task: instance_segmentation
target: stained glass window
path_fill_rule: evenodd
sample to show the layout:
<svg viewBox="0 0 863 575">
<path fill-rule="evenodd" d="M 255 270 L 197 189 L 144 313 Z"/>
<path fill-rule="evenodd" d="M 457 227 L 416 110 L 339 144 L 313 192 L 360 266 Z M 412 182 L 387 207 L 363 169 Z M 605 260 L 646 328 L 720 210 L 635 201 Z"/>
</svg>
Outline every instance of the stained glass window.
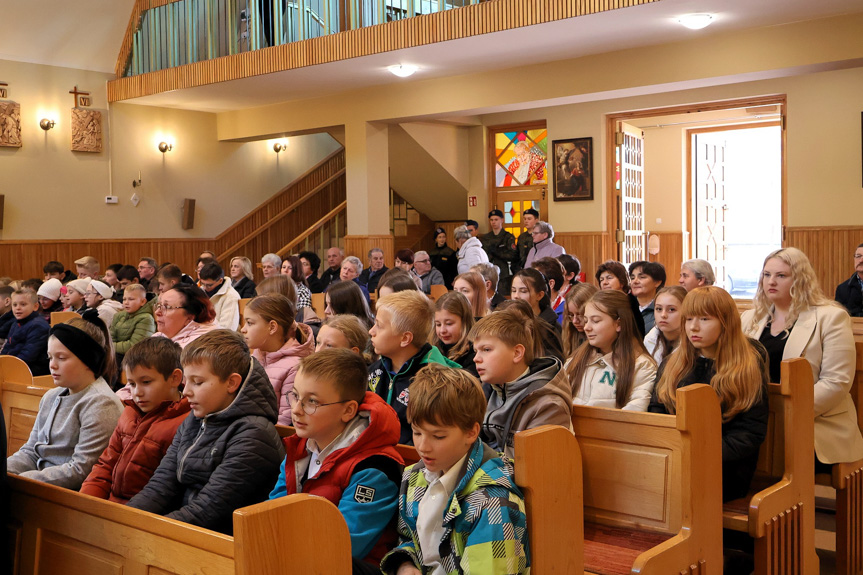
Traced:
<svg viewBox="0 0 863 575">
<path fill-rule="evenodd" d="M 495 168 L 495 182 L 497 187 L 510 187 L 542 184 L 546 183 L 547 129 L 522 130 L 521 131 L 499 132 L 495 134 L 496 163 Z"/>
</svg>

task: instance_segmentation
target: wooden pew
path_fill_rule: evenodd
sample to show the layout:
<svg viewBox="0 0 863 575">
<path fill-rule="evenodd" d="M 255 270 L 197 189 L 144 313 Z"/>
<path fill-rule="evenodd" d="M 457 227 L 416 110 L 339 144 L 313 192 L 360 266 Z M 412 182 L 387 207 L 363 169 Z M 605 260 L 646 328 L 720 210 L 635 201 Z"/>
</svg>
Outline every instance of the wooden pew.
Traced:
<svg viewBox="0 0 863 575">
<path fill-rule="evenodd" d="M 78 575 L 138 574 L 167 575 L 262 575 L 284 573 L 287 565 L 295 573 L 350 574 L 350 541 L 347 527 L 337 508 L 325 499 L 302 494 L 286 497 L 237 510 L 233 515 L 234 537 L 225 535 L 50 485 L 11 475 L 9 481 L 12 498 L 10 529 L 15 553 L 15 574 L 24 575 L 59 573 Z"/>
<path fill-rule="evenodd" d="M 244 310 L 248 302 L 253 298 L 241 298 L 238 303 L 238 306 L 240 318 L 239 328 L 242 328 L 244 325 Z"/>
<path fill-rule="evenodd" d="M 52 326 L 69 321 L 71 319 L 81 317 L 78 313 L 71 311 L 61 311 L 57 312 L 52 312 L 51 315 L 50 325 Z"/>
<path fill-rule="evenodd" d="M 814 544 L 814 401 L 811 365 L 802 357 L 781 362 L 781 384 L 769 384 L 770 419 L 767 436 L 760 452 L 758 467 L 750 496 L 724 504 L 723 525 L 726 529 L 746 532 L 755 540 L 755 575 L 781 575 L 785 574 L 818 575 L 819 563 Z"/>
<path fill-rule="evenodd" d="M 852 329 L 854 336 L 856 342 L 863 342 L 863 318 L 859 317 L 852 317 Z"/>
<path fill-rule="evenodd" d="M 316 315 L 323 321 L 325 318 L 326 298 L 326 294 L 322 293 L 312 293 L 311 295 L 312 307 Z"/>
<path fill-rule="evenodd" d="M 430 285 L 430 297 L 433 301 L 437 301 L 441 297 L 448 292 L 445 285 Z"/>
<path fill-rule="evenodd" d="M 718 398 L 708 385 L 693 385 L 678 391 L 678 414 L 674 416 L 581 406 L 573 406 L 573 428 L 582 454 L 584 485 L 584 538 L 585 572 L 607 574 L 675 574 L 698 575 L 722 573 L 721 490 L 721 419 Z"/>
<path fill-rule="evenodd" d="M 13 356 L 0 356 L 0 400 L 2 404 L 7 436 L 7 456 L 15 453 L 28 439 L 37 415 L 40 401 L 45 392 L 54 387 L 53 380 L 50 376 L 34 378 L 25 362 Z"/>
<path fill-rule="evenodd" d="M 14 541 L 16 572 L 21 575 L 40 573 L 77 573 L 91 575 L 114 573 L 150 573 L 156 575 L 228 575 L 252 575 L 284 573 L 287 566 L 292 573 L 344 574 L 350 572 L 350 542 L 347 527 L 337 508 L 322 498 L 299 494 L 240 509 L 234 512 L 234 537 L 228 536 L 18 476 L 9 476 L 10 487 L 14 495 L 10 526 Z M 525 493 L 533 573 L 583 573 L 579 548 L 572 546 L 573 537 L 580 541 L 582 522 L 581 505 L 581 462 L 577 443 L 568 430 L 555 426 L 545 426 L 516 435 L 516 481 Z"/>
<path fill-rule="evenodd" d="M 832 475 L 820 474 L 815 476 L 816 484 L 830 486 L 836 490 L 836 571 L 838 575 L 863 574 L 863 459 L 854 462 L 840 463 L 833 466 Z M 856 341 L 856 372 L 851 392 L 857 411 L 858 426 L 863 430 L 863 342 Z"/>
</svg>

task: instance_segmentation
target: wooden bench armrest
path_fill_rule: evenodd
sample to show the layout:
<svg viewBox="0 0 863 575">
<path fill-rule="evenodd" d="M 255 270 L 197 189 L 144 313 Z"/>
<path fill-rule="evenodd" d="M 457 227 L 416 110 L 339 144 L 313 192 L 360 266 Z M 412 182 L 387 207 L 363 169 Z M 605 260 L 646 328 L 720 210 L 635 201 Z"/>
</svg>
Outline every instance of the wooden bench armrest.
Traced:
<svg viewBox="0 0 863 575">
<path fill-rule="evenodd" d="M 795 499 L 795 490 L 791 480 L 783 479 L 755 494 L 750 501 L 749 508 L 749 534 L 753 537 L 763 537 L 765 533 L 764 524 L 790 507 L 798 503 Z"/>
<path fill-rule="evenodd" d="M 852 462 L 838 463 L 833 465 L 832 474 L 832 486 L 837 489 L 843 489 L 847 488 L 848 479 L 851 475 L 860 470 L 863 470 L 863 459 Z"/>
<path fill-rule="evenodd" d="M 233 516 L 235 545 L 237 549 L 243 549 L 243 553 L 235 553 L 235 575 L 259 575 L 269 573 L 281 573 L 288 569 L 293 573 L 351 573 L 351 546 L 350 535 L 346 523 L 337 507 L 324 498 L 305 494 L 295 494 L 236 510 Z"/>
</svg>

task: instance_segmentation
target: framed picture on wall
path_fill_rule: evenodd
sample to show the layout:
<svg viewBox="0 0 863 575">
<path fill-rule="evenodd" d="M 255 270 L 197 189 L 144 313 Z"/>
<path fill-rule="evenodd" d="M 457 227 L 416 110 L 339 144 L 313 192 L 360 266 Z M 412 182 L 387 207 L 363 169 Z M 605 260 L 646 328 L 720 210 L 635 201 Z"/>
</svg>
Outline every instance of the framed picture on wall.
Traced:
<svg viewBox="0 0 863 575">
<path fill-rule="evenodd" d="M 554 184 L 553 197 L 554 201 L 592 200 L 594 196 L 592 163 L 593 159 L 592 138 L 587 137 L 553 141 L 552 156 L 554 160 Z"/>
</svg>

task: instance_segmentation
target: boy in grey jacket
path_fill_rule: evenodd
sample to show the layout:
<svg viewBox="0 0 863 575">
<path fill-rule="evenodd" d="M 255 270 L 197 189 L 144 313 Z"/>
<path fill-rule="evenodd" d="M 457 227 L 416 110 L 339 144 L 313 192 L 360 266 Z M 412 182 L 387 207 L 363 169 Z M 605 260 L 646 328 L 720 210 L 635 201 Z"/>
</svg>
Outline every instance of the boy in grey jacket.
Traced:
<svg viewBox="0 0 863 575">
<path fill-rule="evenodd" d="M 250 354 L 242 335 L 228 330 L 213 330 L 196 339 L 183 350 L 181 358 L 186 382 L 183 394 L 188 398 L 192 413 L 179 427 L 173 442 L 149 483 L 126 505 L 224 533 L 232 534 L 232 515 L 234 510 L 266 500 L 276 482 L 285 453 L 275 425 L 278 415 L 278 401 L 264 369 Z"/>
</svg>

